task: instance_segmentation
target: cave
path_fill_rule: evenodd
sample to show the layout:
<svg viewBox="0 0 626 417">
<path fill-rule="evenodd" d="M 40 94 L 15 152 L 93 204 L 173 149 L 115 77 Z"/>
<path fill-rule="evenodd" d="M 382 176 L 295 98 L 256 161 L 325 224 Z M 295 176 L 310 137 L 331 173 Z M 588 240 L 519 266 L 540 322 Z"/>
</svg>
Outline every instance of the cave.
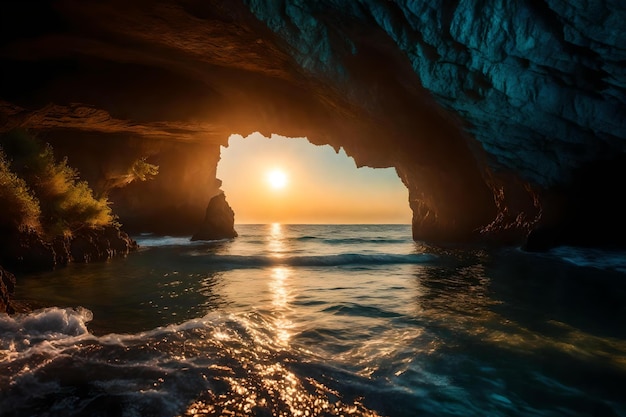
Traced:
<svg viewBox="0 0 626 417">
<path fill-rule="evenodd" d="M 626 162 L 626 1 L 572 2 L 560 0 L 141 0 L 17 0 L 0 2 L 0 415 L 88 415 L 213 416 L 222 415 L 399 416 L 625 416 L 626 356 L 626 201 L 622 196 Z M 308 141 L 352 158 L 356 167 L 393 170 L 401 183 L 410 224 L 236 224 L 237 214 L 228 201 L 237 201 L 217 171 L 231 134 L 246 137 L 255 132 Z"/>
<path fill-rule="evenodd" d="M 41 2 L 35 7 L 14 2 L 2 6 L 2 45 L 3 77 L 0 83 L 0 112 L 3 132 L 18 127 L 37 132 L 71 162 L 92 185 L 139 156 L 161 166 L 159 178 L 112 192 L 111 200 L 127 230 L 175 234 L 193 234 L 202 222 L 208 201 L 220 191 L 215 173 L 220 149 L 233 131 L 244 136 L 254 132 L 309 138 L 311 142 L 345 149 L 359 166 L 394 167 L 409 191 L 414 240 L 438 242 L 481 242 L 522 245 L 529 249 L 543 249 L 563 244 L 620 246 L 625 228 L 617 180 L 622 173 L 626 114 L 623 62 L 625 55 L 619 23 L 626 13 L 621 6 L 606 2 L 582 19 L 580 8 L 555 1 L 506 3 L 503 9 L 489 2 L 481 7 L 464 3 L 434 5 L 427 2 L 286 2 L 165 0 L 148 4 L 113 1 L 96 5 L 67 0 Z"/>
</svg>

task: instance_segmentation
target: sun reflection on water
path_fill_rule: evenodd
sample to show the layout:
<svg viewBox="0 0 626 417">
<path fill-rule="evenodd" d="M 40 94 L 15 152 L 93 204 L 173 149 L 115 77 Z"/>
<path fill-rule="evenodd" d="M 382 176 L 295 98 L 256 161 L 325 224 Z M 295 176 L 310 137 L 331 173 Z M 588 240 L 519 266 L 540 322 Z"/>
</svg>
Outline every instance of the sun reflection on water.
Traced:
<svg viewBox="0 0 626 417">
<path fill-rule="evenodd" d="M 291 273 L 291 269 L 284 266 L 277 266 L 270 269 L 269 291 L 271 295 L 273 323 L 277 341 L 280 345 L 287 345 L 291 336 L 292 322 L 287 316 L 290 309 L 289 304 L 292 298 L 288 285 L 288 283 Z M 274 223 L 270 225 L 270 232 L 268 238 L 269 251 L 271 256 L 279 259 L 283 257 L 284 253 L 287 249 L 285 244 L 283 231 L 281 223 Z"/>
<path fill-rule="evenodd" d="M 269 251 L 270 255 L 275 258 L 282 258 L 286 249 L 282 228 L 282 225 L 279 223 L 272 223 L 270 226 L 270 232 L 268 237 L 268 241 Z"/>
<path fill-rule="evenodd" d="M 271 271 L 271 280 L 269 284 L 272 297 L 272 303 L 274 318 L 274 323 L 277 340 L 281 345 L 287 345 L 291 336 L 291 330 L 293 327 L 293 322 L 287 317 L 290 310 L 289 303 L 292 299 L 292 295 L 288 288 L 288 282 L 291 272 L 289 268 L 285 267 L 274 267 Z"/>
</svg>

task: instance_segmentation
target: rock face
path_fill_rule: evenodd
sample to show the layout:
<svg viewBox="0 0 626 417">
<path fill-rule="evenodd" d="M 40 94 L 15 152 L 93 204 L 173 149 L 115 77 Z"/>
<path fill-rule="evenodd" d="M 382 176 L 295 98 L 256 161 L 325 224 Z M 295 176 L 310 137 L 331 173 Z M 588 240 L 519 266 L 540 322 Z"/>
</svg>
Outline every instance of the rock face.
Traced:
<svg viewBox="0 0 626 417">
<path fill-rule="evenodd" d="M 0 266 L 0 313 L 13 313 L 13 309 L 10 304 L 10 295 L 13 293 L 16 281 L 14 275 L 9 272 L 5 270 Z"/>
<path fill-rule="evenodd" d="M 70 237 L 57 237 L 52 242 L 44 240 L 39 234 L 33 231 L 5 234 L 0 235 L 0 264 L 6 266 L 12 271 L 29 273 L 49 270 L 66 265 L 71 262 L 82 262 L 103 261 L 119 255 L 126 255 L 138 248 L 138 244 L 116 226 L 108 226 L 95 229 L 84 229 L 76 232 Z M 13 313 L 14 310 L 11 305 L 10 300 L 16 282 L 14 275 L 0 266 L 0 312 Z"/>
<path fill-rule="evenodd" d="M 0 57 L 4 75 L 0 81 L 0 131 L 19 126 L 42 132 L 92 182 L 114 167 L 120 154 L 134 158 L 147 155 L 161 167 L 158 182 L 133 184 L 111 196 L 123 224 L 134 224 L 141 231 L 163 227 L 164 231 L 186 233 L 201 221 L 205 198 L 220 191 L 215 171 L 220 149 L 230 134 L 264 133 L 307 138 L 314 143 L 342 147 L 360 165 L 395 168 L 409 191 L 414 238 L 436 241 L 485 240 L 502 243 L 519 243 L 531 232 L 528 248 L 562 244 L 623 244 L 626 221 L 618 185 L 626 147 L 626 31 L 626 5 L 620 1 L 566 2 L 559 0 L 486 1 L 288 0 L 161 0 L 153 2 L 89 2 L 65 0 L 37 2 L 37 7 L 15 1 L 2 6 Z"/>
<path fill-rule="evenodd" d="M 236 237 L 238 235 L 234 228 L 234 212 L 227 202 L 224 193 L 220 193 L 211 199 L 206 210 L 205 219 L 198 232 L 192 236 L 192 241 L 201 240 L 216 240 Z"/>
<path fill-rule="evenodd" d="M 25 232 L 8 236 L 4 235 L 0 237 L 1 244 L 0 249 L 0 263 L 11 270 L 29 272 L 50 270 L 56 267 L 64 266 L 71 262 L 86 262 L 106 260 L 119 255 L 125 255 L 137 249 L 137 243 L 124 232 L 113 226 L 100 228 L 79 230 L 70 237 L 58 237 L 51 242 L 45 240 L 35 232 Z"/>
</svg>

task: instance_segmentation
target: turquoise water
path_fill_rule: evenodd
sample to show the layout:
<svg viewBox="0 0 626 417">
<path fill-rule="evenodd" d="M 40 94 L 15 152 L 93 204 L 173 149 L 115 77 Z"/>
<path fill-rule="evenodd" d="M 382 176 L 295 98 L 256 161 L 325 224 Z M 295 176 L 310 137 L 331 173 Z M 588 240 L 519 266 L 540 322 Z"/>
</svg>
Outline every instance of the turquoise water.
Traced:
<svg viewBox="0 0 626 417">
<path fill-rule="evenodd" d="M 626 260 L 623 253 L 562 248 L 546 254 L 529 254 L 514 248 L 443 248 L 412 242 L 409 225 L 280 225 L 238 225 L 239 238 L 227 241 L 190 242 L 188 238 L 137 236 L 140 252 L 102 264 L 79 265 L 19 279 L 16 297 L 47 308 L 16 317 L 0 316 L 0 416 L 60 415 L 67 416 L 291 415 L 440 416 L 626 416 Z"/>
</svg>

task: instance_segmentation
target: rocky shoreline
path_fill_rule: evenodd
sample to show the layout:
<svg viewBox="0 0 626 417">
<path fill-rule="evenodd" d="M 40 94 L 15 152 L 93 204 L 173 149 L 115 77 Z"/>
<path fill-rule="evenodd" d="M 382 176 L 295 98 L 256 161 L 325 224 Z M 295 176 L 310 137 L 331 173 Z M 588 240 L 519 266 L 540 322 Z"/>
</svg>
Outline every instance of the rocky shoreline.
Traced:
<svg viewBox="0 0 626 417">
<path fill-rule="evenodd" d="M 71 237 L 65 236 L 59 236 L 51 241 L 45 240 L 38 232 L 30 231 L 1 236 L 0 241 L 0 311 L 12 314 L 15 310 L 11 303 L 11 295 L 14 290 L 16 283 L 15 273 L 30 273 L 50 270 L 67 265 L 72 262 L 84 263 L 107 260 L 117 256 L 124 256 L 138 249 L 138 244 L 117 226 L 107 226 L 98 228 L 85 228 L 73 233 Z"/>
<path fill-rule="evenodd" d="M 13 293 L 16 281 L 14 275 L 0 266 L 0 313 L 5 312 L 10 314 L 14 312 L 14 308 L 10 305 L 10 294 Z"/>
</svg>

